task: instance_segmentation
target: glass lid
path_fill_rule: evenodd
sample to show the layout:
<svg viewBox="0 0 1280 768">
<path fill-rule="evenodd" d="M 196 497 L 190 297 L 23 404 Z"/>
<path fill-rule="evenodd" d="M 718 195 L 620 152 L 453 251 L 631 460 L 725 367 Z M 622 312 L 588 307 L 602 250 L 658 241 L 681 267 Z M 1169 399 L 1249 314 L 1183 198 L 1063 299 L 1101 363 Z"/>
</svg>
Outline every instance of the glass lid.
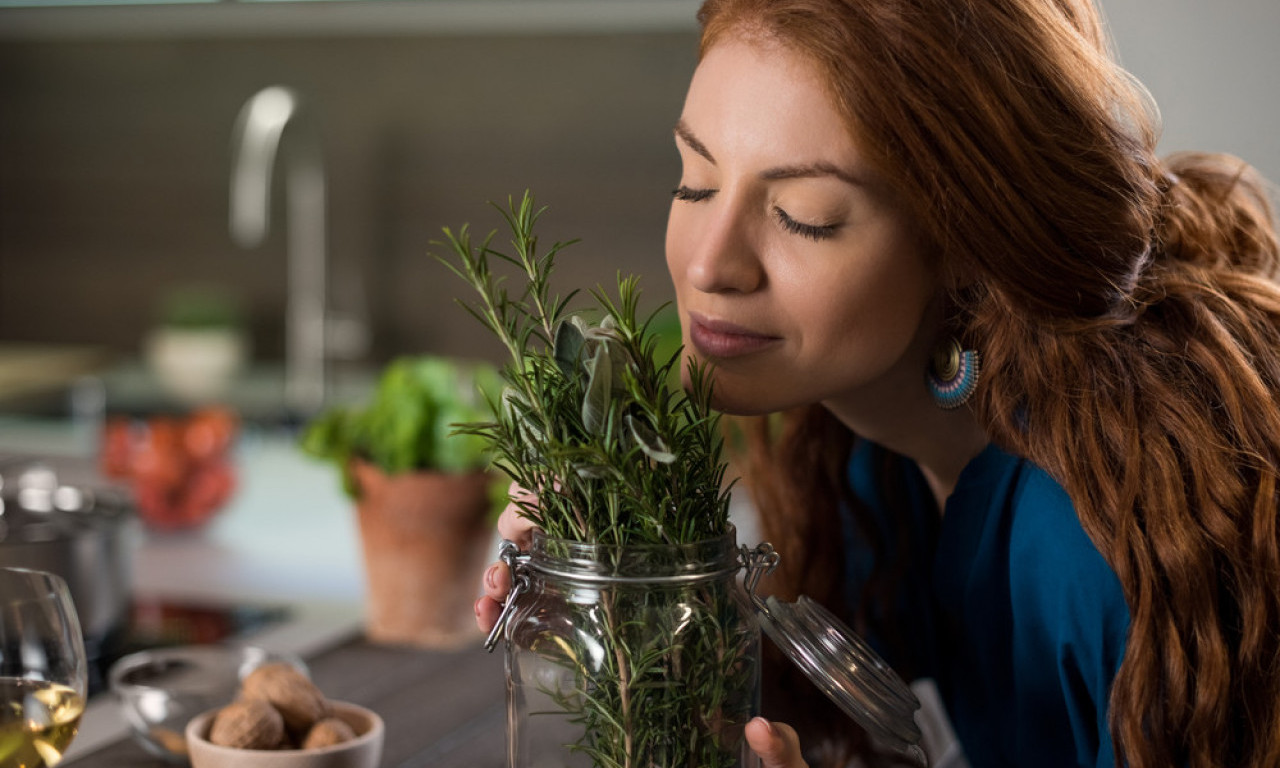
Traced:
<svg viewBox="0 0 1280 768">
<path fill-rule="evenodd" d="M 892 750 L 920 766 L 928 766 L 928 759 L 920 745 L 921 732 L 913 716 L 921 704 L 909 687 L 857 634 L 826 608 L 804 595 L 794 603 L 783 602 L 774 597 L 762 598 L 753 591 L 762 572 L 777 562 L 777 556 L 766 543 L 746 556 L 748 563 L 747 587 L 762 628 L 769 637 L 806 676 L 881 746 Z"/>
</svg>

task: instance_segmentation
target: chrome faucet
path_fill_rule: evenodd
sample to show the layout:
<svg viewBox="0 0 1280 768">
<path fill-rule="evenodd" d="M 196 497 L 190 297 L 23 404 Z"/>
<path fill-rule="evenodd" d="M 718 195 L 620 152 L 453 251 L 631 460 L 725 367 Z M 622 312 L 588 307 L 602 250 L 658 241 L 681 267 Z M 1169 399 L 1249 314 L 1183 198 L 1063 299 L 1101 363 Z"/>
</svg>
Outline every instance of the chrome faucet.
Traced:
<svg viewBox="0 0 1280 768">
<path fill-rule="evenodd" d="M 293 414 L 312 415 L 324 405 L 329 390 L 330 314 L 328 303 L 326 236 L 326 188 L 318 134 L 307 119 L 297 92 L 283 86 L 270 86 L 254 94 L 243 106 L 235 124 L 230 195 L 230 233 L 237 244 L 248 249 L 262 244 L 270 229 L 272 173 L 285 128 L 292 123 L 299 126 L 291 131 L 286 154 L 287 274 L 288 290 L 285 327 L 285 405 Z"/>
</svg>

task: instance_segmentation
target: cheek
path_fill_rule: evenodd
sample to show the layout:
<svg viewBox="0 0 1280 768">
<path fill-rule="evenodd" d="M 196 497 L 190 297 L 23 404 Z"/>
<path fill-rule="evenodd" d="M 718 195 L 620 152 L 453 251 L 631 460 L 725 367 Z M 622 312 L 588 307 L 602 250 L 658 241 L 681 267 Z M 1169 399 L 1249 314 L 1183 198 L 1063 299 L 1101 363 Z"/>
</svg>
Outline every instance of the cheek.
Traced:
<svg viewBox="0 0 1280 768">
<path fill-rule="evenodd" d="M 678 296 L 682 292 L 684 281 L 684 249 L 689 241 L 685 230 L 686 226 L 684 218 L 673 203 L 668 216 L 665 243 L 666 264 Z"/>
<path fill-rule="evenodd" d="M 874 271 L 842 271 L 796 285 L 788 303 L 798 313 L 795 317 L 804 337 L 805 357 L 833 375 L 840 371 L 860 377 L 874 377 L 896 364 L 918 332 L 933 293 L 931 276 L 915 259 L 905 255 L 905 261 L 889 262 Z"/>
<path fill-rule="evenodd" d="M 680 365 L 682 387 L 689 387 L 689 378 L 687 358 L 692 353 L 688 337 L 687 324 L 684 320 L 684 305 L 686 284 L 684 264 L 684 244 L 690 242 L 684 232 L 684 219 L 674 203 L 668 215 L 665 242 L 665 257 L 668 270 L 675 292 L 677 313 L 680 318 L 681 332 L 681 343 L 684 348 Z"/>
</svg>

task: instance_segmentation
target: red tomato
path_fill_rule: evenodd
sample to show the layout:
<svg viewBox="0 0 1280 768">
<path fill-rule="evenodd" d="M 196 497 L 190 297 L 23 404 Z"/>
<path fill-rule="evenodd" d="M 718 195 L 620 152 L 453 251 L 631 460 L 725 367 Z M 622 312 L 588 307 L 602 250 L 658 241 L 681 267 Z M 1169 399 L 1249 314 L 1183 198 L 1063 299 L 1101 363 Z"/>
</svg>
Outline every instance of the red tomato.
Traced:
<svg viewBox="0 0 1280 768">
<path fill-rule="evenodd" d="M 155 417 L 141 423 L 122 418 L 113 419 L 106 425 L 100 460 L 105 475 L 131 480 L 139 515 L 148 525 L 158 529 L 190 528 L 203 524 L 226 503 L 235 487 L 235 472 L 227 457 L 238 429 L 238 420 L 234 411 L 221 407 L 208 407 L 195 412 L 186 418 Z"/>
<path fill-rule="evenodd" d="M 111 419 L 105 424 L 100 455 L 101 472 L 109 478 L 128 478 L 132 472 L 133 440 L 133 427 L 128 419 L 117 417 Z"/>
<path fill-rule="evenodd" d="M 222 455 L 229 451 L 237 429 L 237 420 L 235 414 L 227 408 L 219 407 L 207 407 L 194 412 L 187 420 L 184 428 L 183 439 L 184 446 L 189 456 L 196 461 L 205 461 Z"/>
<path fill-rule="evenodd" d="M 230 465 L 224 461 L 215 461 L 198 467 L 188 478 L 183 496 L 183 503 L 193 508 L 197 516 L 204 516 L 220 508 L 228 499 L 234 489 L 234 475 Z"/>
<path fill-rule="evenodd" d="M 151 421 L 133 458 L 131 475 L 137 480 L 171 492 L 182 485 L 188 471 L 188 460 L 181 441 L 181 427 L 173 419 L 159 418 Z"/>
</svg>

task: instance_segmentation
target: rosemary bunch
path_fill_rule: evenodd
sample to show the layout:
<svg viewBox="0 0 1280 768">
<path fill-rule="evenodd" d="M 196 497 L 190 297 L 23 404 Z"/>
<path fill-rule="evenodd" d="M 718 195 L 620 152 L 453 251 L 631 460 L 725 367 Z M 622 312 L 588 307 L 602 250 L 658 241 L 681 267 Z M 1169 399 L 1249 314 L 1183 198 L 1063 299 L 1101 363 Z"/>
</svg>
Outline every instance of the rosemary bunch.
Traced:
<svg viewBox="0 0 1280 768">
<path fill-rule="evenodd" d="M 441 259 L 476 291 L 479 300 L 462 305 L 501 340 L 511 357 L 501 371 L 506 385 L 493 422 L 466 425 L 458 431 L 487 438 L 494 450 L 495 464 L 523 487 L 537 492 L 537 502 L 519 502 L 522 512 L 552 538 L 599 544 L 688 543 L 724 534 L 728 524 L 728 489 L 723 487 L 725 469 L 716 424 L 718 416 L 710 409 L 710 383 L 702 367 L 691 365 L 690 391 L 673 391 L 667 384 L 672 367 L 680 363 L 680 351 L 665 361 L 656 360 L 657 337 L 648 330 L 654 315 L 638 320 L 638 278 L 619 276 L 616 298 L 598 288 L 592 292 L 601 318 L 593 324 L 586 310 L 568 308 L 577 291 L 563 297 L 553 294 L 550 280 L 558 253 L 571 243 L 557 243 L 540 253 L 534 228 L 543 209 L 537 209 L 529 192 L 501 212 L 512 233 L 511 254 L 492 248 L 493 233 L 474 245 L 468 225 L 456 232 L 443 230 L 454 259 Z M 494 261 L 511 266 L 525 282 L 518 290 L 508 290 L 506 279 L 493 271 Z"/>
<path fill-rule="evenodd" d="M 534 229 L 541 213 L 528 193 L 501 212 L 511 232 L 510 253 L 493 247 L 494 233 L 475 244 L 468 227 L 444 231 L 452 258 L 440 259 L 473 288 L 478 298 L 462 305 L 501 340 L 510 357 L 500 372 L 506 385 L 491 422 L 464 425 L 459 431 L 488 439 L 495 464 L 522 486 L 537 492 L 536 500 L 517 501 L 522 511 L 549 537 L 547 545 L 570 560 L 583 554 L 572 542 L 593 545 L 605 573 L 625 573 L 638 562 L 655 573 L 673 573 L 697 547 L 712 547 L 728 533 L 728 495 L 716 417 L 710 406 L 710 383 L 704 368 L 691 363 L 688 392 L 667 385 L 682 352 L 659 361 L 652 315 L 640 320 L 638 279 L 619 276 L 616 295 L 593 290 L 594 308 L 571 309 L 577 291 L 560 298 L 550 287 L 556 258 L 568 242 L 540 251 Z M 527 606 L 528 623 L 512 631 L 516 645 L 532 652 L 511 657 L 509 675 L 536 684 L 521 691 L 531 714 L 540 715 L 539 732 L 556 731 L 556 722 L 569 732 L 558 745 L 596 768 L 652 766 L 731 768 L 742 754 L 742 729 L 756 706 L 758 631 L 732 579 L 593 586 L 589 595 L 550 607 Z M 514 273 L 521 285 L 510 285 L 493 267 Z"/>
</svg>

